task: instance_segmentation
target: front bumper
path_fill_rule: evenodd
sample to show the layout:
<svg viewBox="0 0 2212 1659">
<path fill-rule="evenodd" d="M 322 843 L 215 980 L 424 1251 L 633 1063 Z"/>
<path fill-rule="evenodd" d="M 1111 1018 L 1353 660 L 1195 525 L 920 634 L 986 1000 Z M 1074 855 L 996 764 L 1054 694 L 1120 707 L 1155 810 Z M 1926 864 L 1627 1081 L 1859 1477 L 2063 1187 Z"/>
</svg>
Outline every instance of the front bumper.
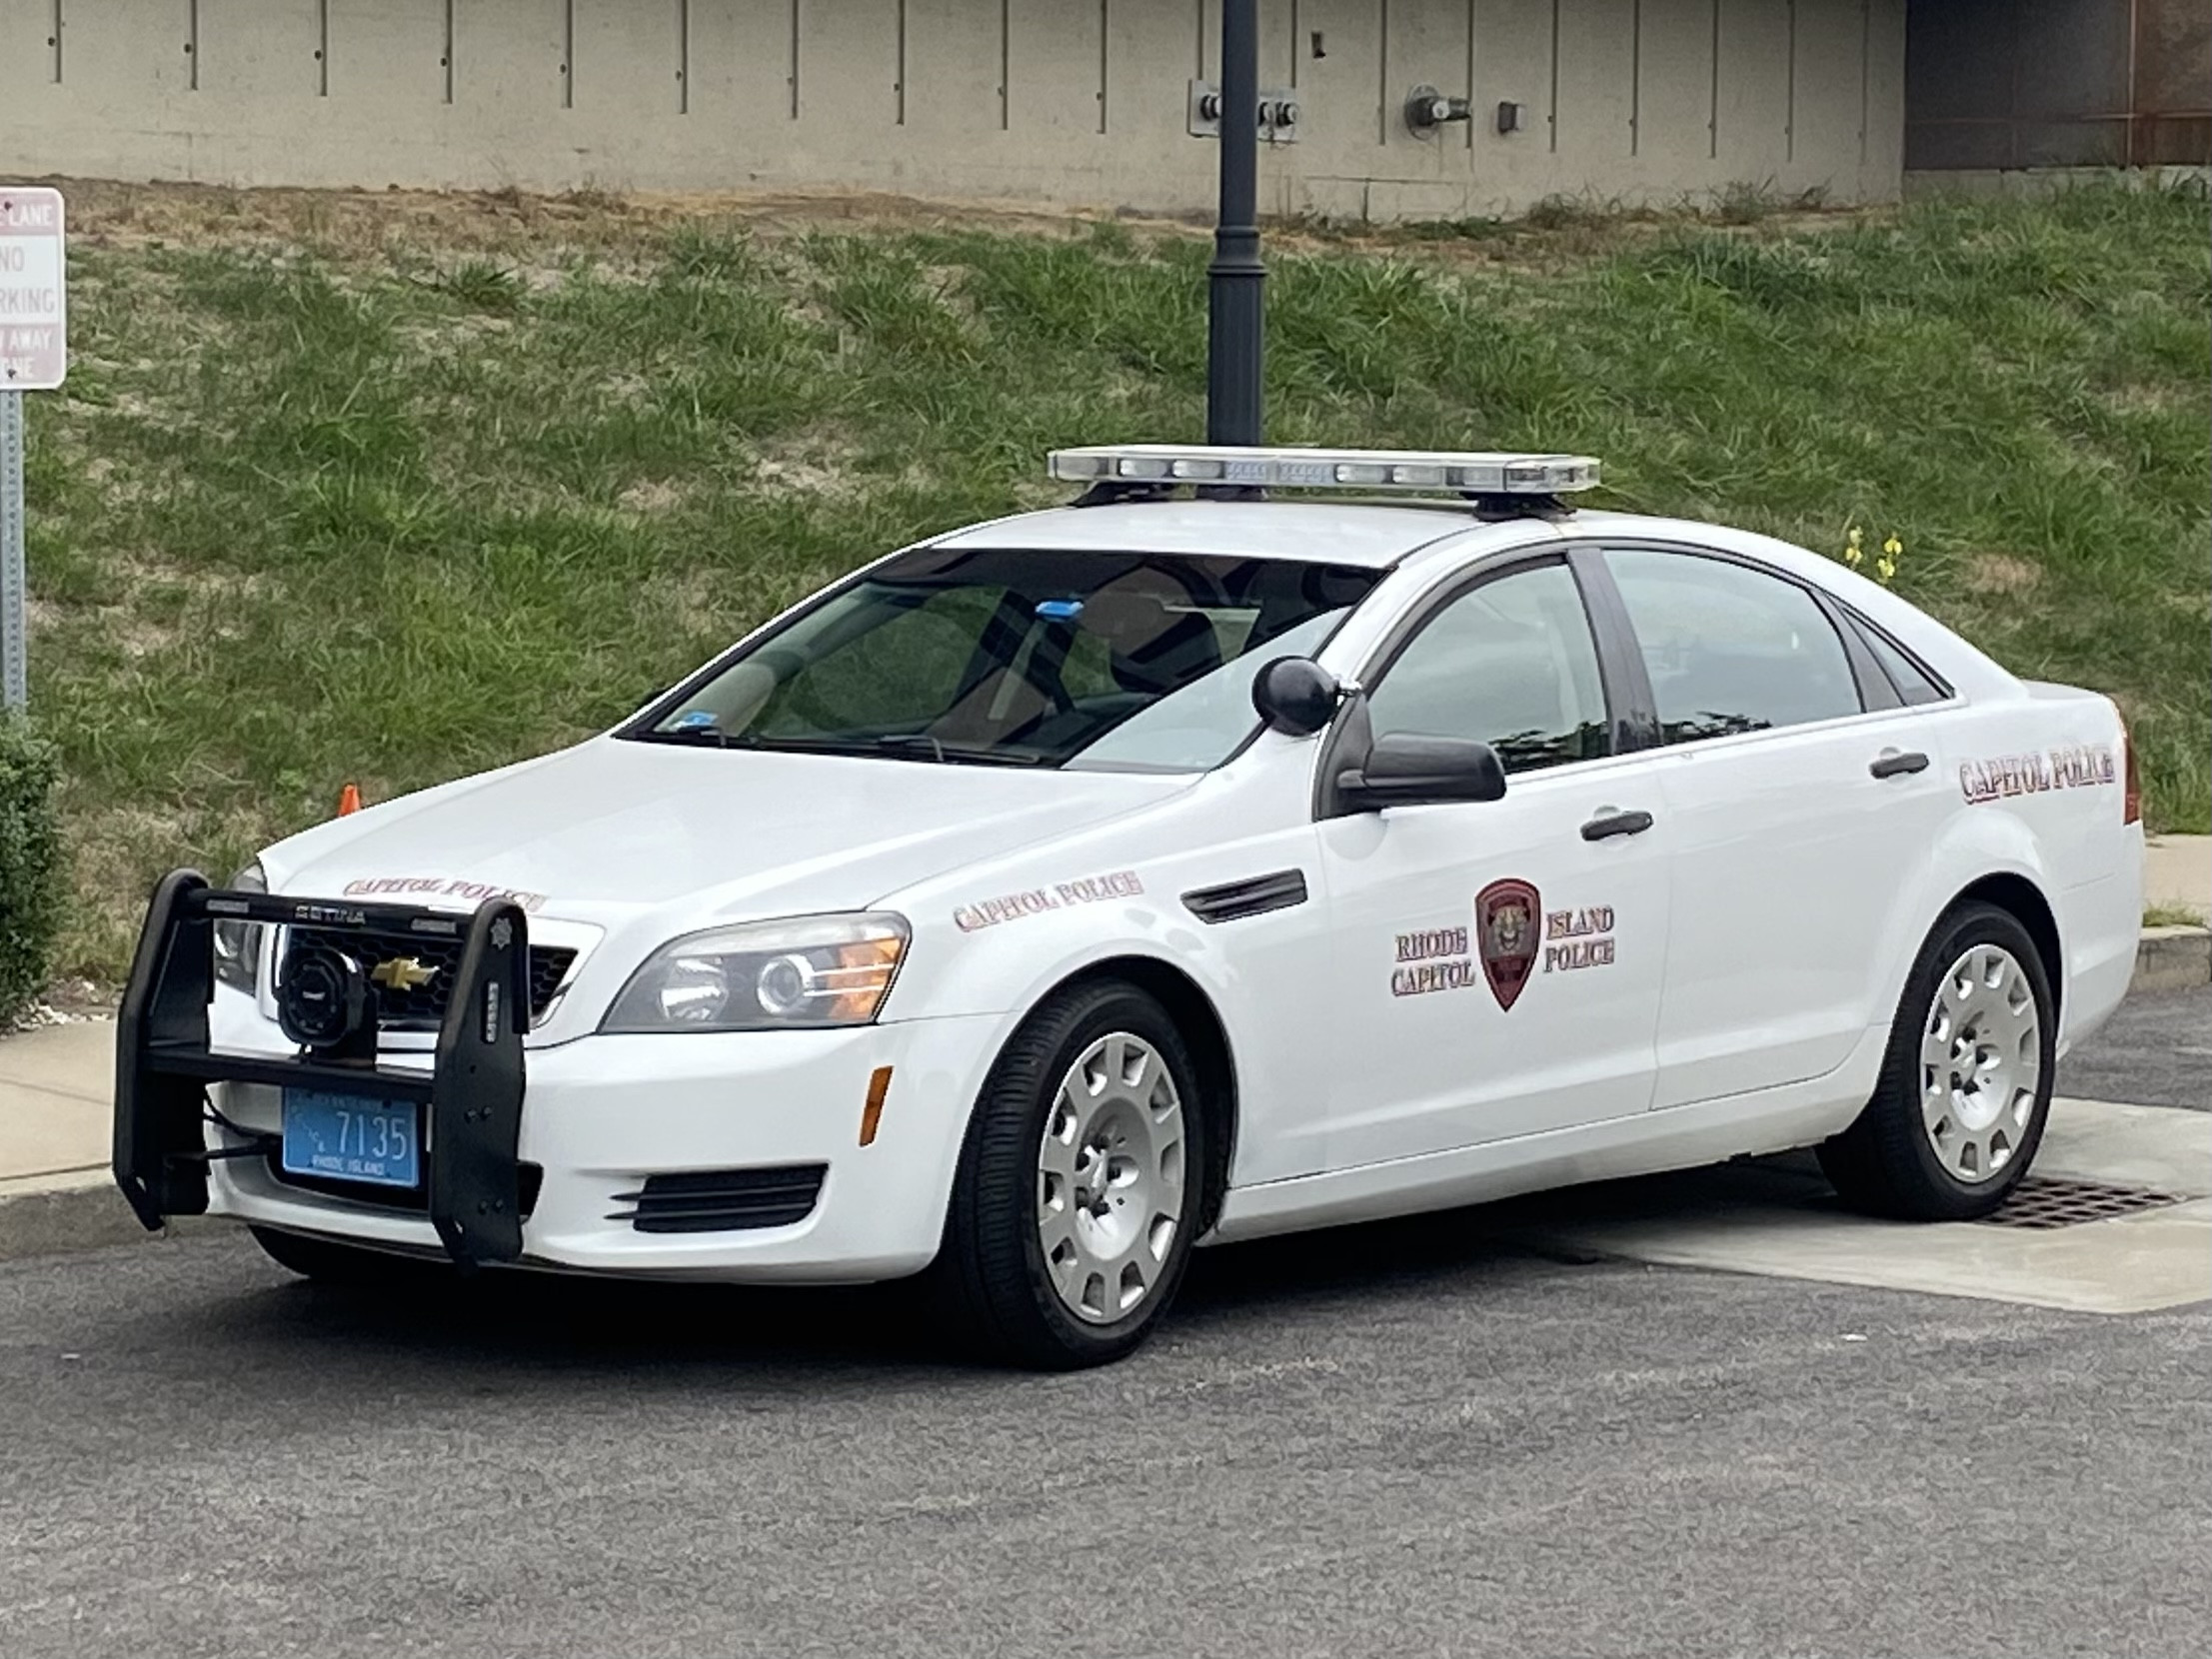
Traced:
<svg viewBox="0 0 2212 1659">
<path fill-rule="evenodd" d="M 519 906 L 490 899 L 468 918 L 428 909 L 217 891 L 194 871 L 176 870 L 157 887 L 119 1015 L 114 1167 L 119 1186 L 149 1228 L 171 1215 L 218 1213 L 285 1230 L 460 1261 L 673 1277 L 863 1281 L 917 1272 L 935 1257 L 970 1108 L 1003 1035 L 1001 1016 L 984 1014 L 834 1030 L 596 1035 L 538 1048 L 526 1045 L 528 928 Z M 379 1032 L 376 1004 L 344 1000 L 343 1033 L 295 1048 L 241 991 L 217 987 L 213 941 L 218 924 L 311 926 L 346 940 L 345 970 L 367 990 L 366 960 L 425 938 L 464 941 L 436 1042 Z M 283 1096 L 288 1087 L 414 1104 L 422 1153 L 420 1186 L 409 1190 L 286 1174 L 282 1167 Z"/>
<path fill-rule="evenodd" d="M 921 1271 L 936 1256 L 966 1122 L 1001 1035 L 998 1017 L 978 1015 L 836 1030 L 593 1036 L 530 1051 L 517 1156 L 543 1172 L 521 1230 L 520 1264 L 574 1271 L 750 1281 L 861 1282 Z M 282 1180 L 268 1158 L 226 1157 L 211 1164 L 209 1211 L 273 1227 L 426 1255 L 442 1251 L 439 1235 L 420 1208 L 306 1189 Z M 639 1230 L 633 1198 L 650 1177 L 826 1164 L 819 1195 L 805 1218 L 784 1224 L 674 1233 Z M 240 1129 L 266 1135 L 281 1128 L 280 1089 L 264 1083 L 223 1082 L 212 1090 L 217 1110 Z M 860 1144 L 871 1080 L 880 1066 L 892 1071 L 872 1143 Z M 211 1126 L 211 1147 L 248 1146 L 252 1137 Z M 429 1057 L 386 1054 L 388 1066 Z"/>
</svg>

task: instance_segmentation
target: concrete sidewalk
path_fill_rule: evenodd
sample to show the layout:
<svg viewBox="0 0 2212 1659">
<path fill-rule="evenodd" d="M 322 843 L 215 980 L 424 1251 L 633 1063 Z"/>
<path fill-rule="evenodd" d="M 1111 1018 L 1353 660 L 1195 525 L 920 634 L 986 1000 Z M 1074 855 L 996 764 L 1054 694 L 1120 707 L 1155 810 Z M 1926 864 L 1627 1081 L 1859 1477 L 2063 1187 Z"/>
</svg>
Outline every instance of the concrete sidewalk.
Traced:
<svg viewBox="0 0 2212 1659">
<path fill-rule="evenodd" d="M 145 1235 L 113 1186 L 109 1171 L 115 1033 L 108 1020 L 80 1020 L 0 1037 L 0 1258 L 123 1241 Z M 2146 868 L 2146 903 L 2190 909 L 2200 916 L 2212 915 L 2212 836 L 2176 836 L 2154 838 Z M 2140 947 L 2135 985 L 2138 990 L 2161 990 L 2212 982 L 2212 934 L 2200 925 L 2147 929 Z"/>
<path fill-rule="evenodd" d="M 2146 848 L 2145 907 L 2186 909 L 2193 912 L 2200 925 L 2212 917 L 2212 835 L 2162 835 L 2150 837 Z"/>
<path fill-rule="evenodd" d="M 2205 925 L 2212 917 L 2212 835 L 2163 835 L 2150 838 L 2146 848 L 2144 901 L 2147 909 L 2185 913 L 2187 922 L 2145 928 L 2139 945 L 2134 988 L 2140 990 L 2169 990 L 2212 981 L 2212 934 Z"/>
<path fill-rule="evenodd" d="M 115 1039 L 114 1023 L 101 1018 L 40 1027 L 0 1039 L 0 1258 L 85 1248 L 146 1236 L 115 1187 L 109 1172 Z"/>
</svg>

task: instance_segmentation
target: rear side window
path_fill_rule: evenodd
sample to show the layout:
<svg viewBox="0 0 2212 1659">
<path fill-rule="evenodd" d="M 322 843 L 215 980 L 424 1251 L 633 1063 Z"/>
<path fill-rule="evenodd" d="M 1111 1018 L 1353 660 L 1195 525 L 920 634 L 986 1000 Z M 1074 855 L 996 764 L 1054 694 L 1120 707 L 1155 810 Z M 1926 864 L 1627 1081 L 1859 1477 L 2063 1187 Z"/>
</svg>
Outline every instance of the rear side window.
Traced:
<svg viewBox="0 0 2212 1659">
<path fill-rule="evenodd" d="M 1852 612 L 1850 622 L 1897 692 L 1902 702 L 1909 706 L 1940 702 L 1950 695 L 1950 691 L 1879 630 Z"/>
<path fill-rule="evenodd" d="M 1636 634 L 1655 700 L 1665 743 L 1671 744 L 1816 722 L 1860 713 L 1863 707 L 1843 642 L 1812 595 L 1793 583 L 1732 562 L 1690 554 L 1624 548 L 1605 554 Z"/>
</svg>

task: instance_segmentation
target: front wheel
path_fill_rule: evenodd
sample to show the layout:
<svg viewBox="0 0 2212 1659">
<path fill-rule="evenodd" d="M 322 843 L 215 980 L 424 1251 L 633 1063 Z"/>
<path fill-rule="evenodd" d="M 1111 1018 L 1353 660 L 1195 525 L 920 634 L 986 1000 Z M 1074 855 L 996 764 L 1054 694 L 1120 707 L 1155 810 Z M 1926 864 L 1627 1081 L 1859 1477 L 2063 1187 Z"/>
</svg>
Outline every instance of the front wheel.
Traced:
<svg viewBox="0 0 2212 1659">
<path fill-rule="evenodd" d="M 1875 1094 L 1852 1126 L 1817 1149 L 1822 1168 L 1845 1201 L 1874 1213 L 1907 1219 L 1960 1220 L 1985 1216 L 1999 1207 L 2025 1174 L 2040 1142 L 2055 1078 L 2056 1009 L 2048 975 L 2034 941 L 2013 915 L 1992 905 L 1971 902 L 1949 912 L 1930 935 L 1906 982 Z"/>
<path fill-rule="evenodd" d="M 1207 1147 L 1193 1067 L 1175 1024 L 1155 1000 L 1126 982 L 1106 981 L 1070 988 L 1045 1002 L 1010 1040 L 986 1083 L 964 1145 L 936 1275 L 966 1328 L 993 1357 L 1042 1369 L 1071 1369 L 1116 1359 L 1139 1345 L 1169 1305 L 1184 1271 L 1198 1214 Z"/>
</svg>

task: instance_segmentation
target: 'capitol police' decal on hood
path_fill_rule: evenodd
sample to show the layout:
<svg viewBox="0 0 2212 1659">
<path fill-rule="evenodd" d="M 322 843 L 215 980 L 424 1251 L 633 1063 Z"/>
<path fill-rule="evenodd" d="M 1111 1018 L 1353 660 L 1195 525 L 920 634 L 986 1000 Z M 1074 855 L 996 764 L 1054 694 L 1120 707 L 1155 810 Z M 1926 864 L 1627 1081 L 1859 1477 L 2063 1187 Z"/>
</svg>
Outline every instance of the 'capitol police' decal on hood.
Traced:
<svg viewBox="0 0 2212 1659">
<path fill-rule="evenodd" d="M 1141 894 L 1145 890 L 1135 871 L 1126 870 L 1060 883 L 1048 888 L 1029 889 L 956 906 L 952 916 L 962 931 L 974 931 L 1004 922 L 1071 906 Z"/>
<path fill-rule="evenodd" d="M 545 894 L 459 878 L 435 877 L 385 876 L 350 880 L 343 887 L 344 895 L 350 897 L 410 898 L 428 901 L 440 898 L 457 898 L 474 905 L 495 898 L 513 901 L 527 912 L 536 913 L 547 902 Z"/>
</svg>

